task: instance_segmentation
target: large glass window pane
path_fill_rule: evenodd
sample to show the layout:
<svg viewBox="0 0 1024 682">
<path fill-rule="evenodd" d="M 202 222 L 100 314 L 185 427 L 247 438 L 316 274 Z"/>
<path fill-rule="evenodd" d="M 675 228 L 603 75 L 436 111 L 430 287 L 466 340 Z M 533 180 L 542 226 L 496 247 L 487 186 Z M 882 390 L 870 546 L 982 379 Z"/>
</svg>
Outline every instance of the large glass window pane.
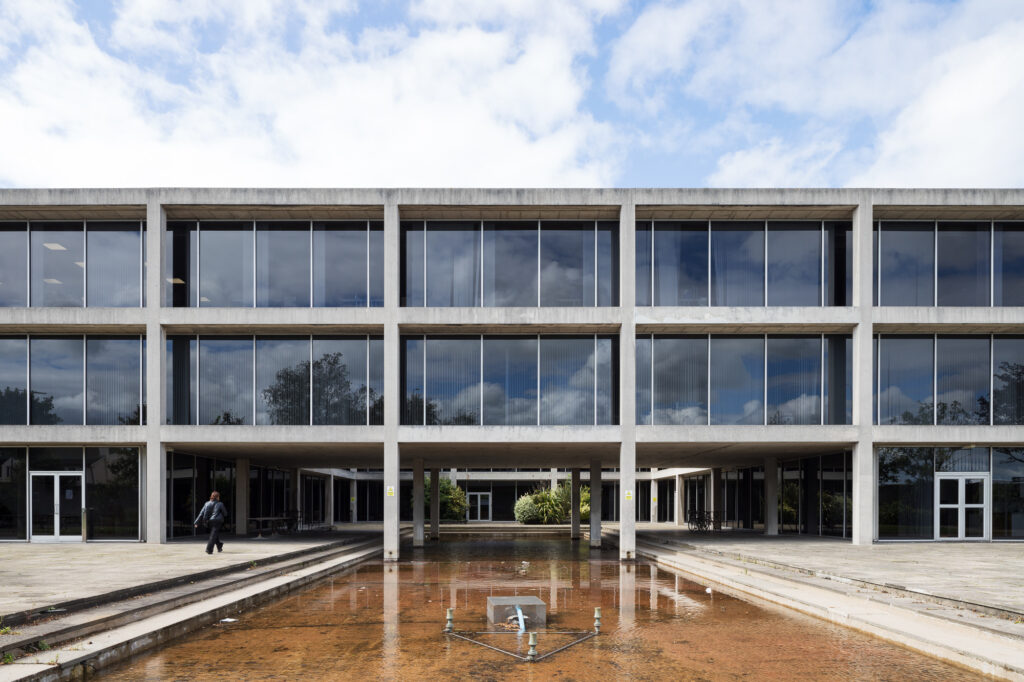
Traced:
<svg viewBox="0 0 1024 682">
<path fill-rule="evenodd" d="M 201 337 L 199 341 L 199 401 L 200 405 L 199 424 L 251 424 L 253 415 L 253 337 Z"/>
<path fill-rule="evenodd" d="M 767 424 L 819 424 L 821 419 L 821 341 L 819 336 L 793 337 L 769 336 L 767 342 Z"/>
<path fill-rule="evenodd" d="M 711 306 L 761 306 L 765 304 L 764 291 L 765 263 L 764 259 L 765 237 L 763 222 L 714 222 L 711 227 Z"/>
<path fill-rule="evenodd" d="M 401 301 L 402 306 L 411 307 L 424 307 L 425 300 L 424 257 L 425 239 L 424 222 L 419 222 L 402 223 L 403 247 L 401 257 L 402 262 L 401 267 L 402 272 Z"/>
<path fill-rule="evenodd" d="M 0 222 L 0 307 L 25 307 L 28 303 L 27 295 L 28 287 L 28 235 L 26 223 L 18 223 Z"/>
<path fill-rule="evenodd" d="M 768 226 L 767 243 L 767 306 L 821 306 L 822 226 L 817 222 L 770 222 Z"/>
<path fill-rule="evenodd" d="M 654 306 L 702 306 L 708 304 L 708 225 L 706 221 L 692 222 L 659 222 L 654 222 Z"/>
<path fill-rule="evenodd" d="M 27 423 L 27 341 L 25 337 L 0 337 L 0 424 L 9 425 L 23 425 Z"/>
<path fill-rule="evenodd" d="M 85 266 L 83 226 L 81 222 L 64 222 L 60 223 L 31 223 L 31 306 L 80 307 L 84 305 L 84 284 Z"/>
<path fill-rule="evenodd" d="M 879 236 L 880 282 L 880 306 L 934 306 L 934 266 L 935 244 L 934 223 L 904 223 L 882 222 Z"/>
<path fill-rule="evenodd" d="M 384 383 L 383 336 L 369 336 L 369 352 L 368 383 L 369 425 L 384 425 Z"/>
<path fill-rule="evenodd" d="M 195 456 L 175 452 L 173 455 L 168 455 L 170 480 L 168 501 L 169 507 L 170 537 L 177 537 L 194 535 L 193 522 L 199 510 L 195 508 L 196 499 L 195 492 L 194 470 Z"/>
<path fill-rule="evenodd" d="M 101 425 L 137 425 L 141 423 L 140 398 L 141 366 L 141 345 L 139 337 L 91 337 L 86 339 L 86 358 L 87 404 L 86 423 Z"/>
<path fill-rule="evenodd" d="M 540 423 L 544 425 L 579 425 L 595 423 L 594 404 L 595 342 L 593 336 L 569 337 L 548 336 L 540 339 Z"/>
<path fill-rule="evenodd" d="M 852 424 L 852 337 L 848 335 L 825 335 L 825 360 L 824 384 L 825 424 Z"/>
<path fill-rule="evenodd" d="M 27 539 L 26 466 L 26 448 L 8 448 L 0 448 L 0 540 Z"/>
<path fill-rule="evenodd" d="M 256 256 L 257 262 L 256 285 L 256 305 L 262 307 L 310 307 L 310 222 L 290 221 L 286 222 L 259 222 L 256 226 Z"/>
<path fill-rule="evenodd" d="M 467 307 L 480 305 L 480 223 L 429 223 L 426 236 L 426 305 L 440 307 Z"/>
<path fill-rule="evenodd" d="M 651 240 L 652 234 L 652 223 L 648 221 L 637 221 L 635 227 L 635 253 L 636 261 L 635 280 L 635 306 L 652 306 L 652 244 Z"/>
<path fill-rule="evenodd" d="M 31 395 L 30 424 L 83 424 L 83 337 L 70 337 L 32 337 L 30 344 L 30 383 Z"/>
<path fill-rule="evenodd" d="M 330 221 L 326 222 L 315 222 L 313 226 L 313 306 L 318 307 L 365 307 L 367 303 L 367 223 L 360 221 Z M 376 269 L 380 270 L 383 266 L 382 261 Z"/>
<path fill-rule="evenodd" d="M 688 425 L 708 423 L 708 340 L 706 336 L 655 336 L 653 354 L 653 391 L 654 399 L 653 424 L 683 424 Z"/>
<path fill-rule="evenodd" d="M 644 334 L 636 336 L 636 371 L 635 375 L 636 387 L 636 424 L 641 425 L 652 425 L 652 353 L 653 339 L 651 335 Z"/>
<path fill-rule="evenodd" d="M 538 222 L 488 222 L 483 225 L 483 305 L 489 307 L 538 306 L 537 291 Z"/>
<path fill-rule="evenodd" d="M 995 336 L 993 343 L 993 424 L 1024 424 L 1024 336 Z"/>
<path fill-rule="evenodd" d="M 878 386 L 879 424 L 933 424 L 933 338 L 929 336 L 880 336 L 878 340 Z"/>
<path fill-rule="evenodd" d="M 368 258 L 369 268 L 369 307 L 383 307 L 384 303 L 384 236 L 383 223 L 379 221 L 370 221 Z"/>
<path fill-rule="evenodd" d="M 596 340 L 596 425 L 610 425 L 619 423 L 618 418 L 619 411 L 618 402 L 619 393 L 618 384 L 618 337 L 598 336 Z"/>
<path fill-rule="evenodd" d="M 137 222 L 122 222 L 106 223 L 88 222 L 87 227 L 87 305 L 110 307 L 139 307 L 141 303 L 141 247 L 141 225 Z"/>
<path fill-rule="evenodd" d="M 1024 449 L 1016 448 L 995 448 L 992 452 L 992 535 L 993 539 L 1024 538 Z M 3 456 L 0 450 L 0 462 Z"/>
<path fill-rule="evenodd" d="M 994 240 L 993 249 L 994 257 L 993 306 L 1024 306 L 1024 223 L 995 223 L 994 228 Z"/>
<path fill-rule="evenodd" d="M 83 449 L 79 447 L 32 447 L 30 451 L 30 471 L 72 471 L 81 472 L 83 465 Z"/>
<path fill-rule="evenodd" d="M 87 509 L 87 538 L 91 540 L 114 539 L 137 539 L 139 535 L 139 453 L 137 448 L 129 447 L 85 448 L 85 502 Z"/>
<path fill-rule="evenodd" d="M 164 307 L 194 307 L 198 305 L 198 223 L 194 221 L 168 221 L 165 237 L 165 262 Z"/>
<path fill-rule="evenodd" d="M 878 534 L 880 539 L 932 539 L 934 534 L 933 518 L 934 510 L 934 476 L 933 453 L 931 448 L 878 448 Z"/>
<path fill-rule="evenodd" d="M 168 424 L 188 425 L 197 423 L 198 375 L 198 345 L 196 337 L 188 336 L 168 336 L 166 352 L 167 409 L 166 416 Z"/>
<path fill-rule="evenodd" d="M 480 337 L 456 338 L 427 338 L 426 346 L 425 383 L 427 406 L 427 424 L 460 425 L 474 425 L 480 423 L 480 389 L 481 385 L 480 362 Z"/>
<path fill-rule="evenodd" d="M 989 424 L 990 345 L 988 336 L 938 336 L 936 350 L 936 424 Z"/>
<path fill-rule="evenodd" d="M 597 306 L 619 306 L 619 264 L 618 241 L 618 222 L 600 221 L 597 226 Z"/>
<path fill-rule="evenodd" d="M 712 337 L 710 352 L 710 424 L 764 424 L 764 336 L 738 336 L 733 337 Z"/>
<path fill-rule="evenodd" d="M 256 342 L 256 424 L 285 425 L 310 424 L 310 341 L 308 337 L 257 337 Z"/>
<path fill-rule="evenodd" d="M 402 395 L 403 401 L 402 424 L 421 425 L 425 423 L 424 384 L 423 386 L 424 373 L 423 356 L 425 343 L 423 337 L 403 337 L 401 341 L 402 345 L 401 359 L 402 363 Z M 433 414 L 431 423 L 436 423 L 436 415 Z"/>
<path fill-rule="evenodd" d="M 591 222 L 568 222 L 546 221 L 542 223 L 540 240 L 541 250 L 541 307 L 587 307 L 595 305 L 595 224 Z"/>
<path fill-rule="evenodd" d="M 200 227 L 199 305 L 203 307 L 251 307 L 253 303 L 253 250 L 254 246 L 253 226 L 252 222 L 203 222 Z"/>
<path fill-rule="evenodd" d="M 821 456 L 820 476 L 821 480 L 820 491 L 820 509 L 821 519 L 820 534 L 830 536 L 844 536 L 844 513 L 851 514 L 852 510 L 844 510 L 846 492 L 845 487 L 845 460 L 844 453 Z"/>
<path fill-rule="evenodd" d="M 367 423 L 366 406 L 367 364 L 367 342 L 365 337 L 345 338 L 313 338 L 313 423 L 343 425 L 349 424 L 362 425 Z"/>
<path fill-rule="evenodd" d="M 483 345 L 483 424 L 510 425 L 535 425 L 537 421 L 537 372 L 538 339 L 534 336 L 526 337 L 484 337 Z"/>
<path fill-rule="evenodd" d="M 937 304 L 941 306 L 988 306 L 990 302 L 990 223 L 957 223 L 938 223 L 937 242 Z"/>
<path fill-rule="evenodd" d="M 826 221 L 824 225 L 825 245 L 824 251 L 825 287 L 824 295 L 825 305 L 832 306 L 852 306 L 852 280 L 853 276 L 852 257 L 852 234 L 851 223 L 845 222 Z M 876 280 L 872 279 L 873 290 Z"/>
<path fill-rule="evenodd" d="M 990 467 L 990 460 L 989 447 L 974 447 L 970 448 L 935 448 L 935 472 L 988 472 Z"/>
</svg>

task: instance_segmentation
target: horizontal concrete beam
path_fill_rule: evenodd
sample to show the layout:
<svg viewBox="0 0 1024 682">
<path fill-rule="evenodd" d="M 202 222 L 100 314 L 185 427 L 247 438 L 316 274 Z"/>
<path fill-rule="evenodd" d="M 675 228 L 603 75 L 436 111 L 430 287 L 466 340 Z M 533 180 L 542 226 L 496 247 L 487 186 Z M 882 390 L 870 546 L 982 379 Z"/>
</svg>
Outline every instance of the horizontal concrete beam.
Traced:
<svg viewBox="0 0 1024 682">
<path fill-rule="evenodd" d="M 1005 445 L 1019 447 L 1024 447 L 1024 429 L 1020 426 L 950 425 L 925 426 L 907 425 L 881 425 L 872 427 L 873 442 L 876 447 L 891 445 L 913 445 L 926 446 L 930 445 L 989 446 Z"/>
<path fill-rule="evenodd" d="M 1024 308 L 1016 307 L 945 307 L 926 306 L 922 307 L 876 307 L 871 310 L 874 331 L 882 333 L 1021 333 L 1024 329 Z"/>
<path fill-rule="evenodd" d="M 5 446 L 36 445 L 58 446 L 63 445 L 75 446 L 86 445 L 120 445 L 143 446 L 146 441 L 146 426 L 94 426 L 72 425 L 0 425 L 0 444 Z"/>
<path fill-rule="evenodd" d="M 148 310 L 140 307 L 132 308 L 71 307 L 23 307 L 21 308 L 4 308 L 0 321 L 0 329 L 5 333 L 59 333 L 63 334 L 100 333 L 145 333 Z"/>
<path fill-rule="evenodd" d="M 702 445 L 748 443 L 794 444 L 819 444 L 824 445 L 851 444 L 857 440 L 857 427 L 849 425 L 705 425 L 680 426 L 660 425 L 644 426 L 636 427 L 636 437 L 638 445 L 642 443 L 652 444 L 661 443 L 683 445 Z"/>
<path fill-rule="evenodd" d="M 851 307 L 750 307 L 700 306 L 696 307 L 638 307 L 635 314 L 637 333 L 785 333 L 850 333 L 858 322 L 858 310 Z"/>
<path fill-rule="evenodd" d="M 542 333 L 551 332 L 616 333 L 621 325 L 622 313 L 619 308 L 605 307 L 570 308 L 552 307 L 527 307 L 503 308 L 476 307 L 472 308 L 399 308 L 397 314 L 402 333 L 463 332 L 472 333 Z"/>
</svg>

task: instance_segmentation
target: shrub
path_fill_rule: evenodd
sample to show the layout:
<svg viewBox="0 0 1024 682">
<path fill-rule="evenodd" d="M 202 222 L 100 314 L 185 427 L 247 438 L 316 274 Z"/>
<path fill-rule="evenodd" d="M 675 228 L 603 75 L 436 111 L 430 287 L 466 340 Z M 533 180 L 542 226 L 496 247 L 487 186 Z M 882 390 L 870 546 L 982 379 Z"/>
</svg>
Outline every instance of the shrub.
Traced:
<svg viewBox="0 0 1024 682">
<path fill-rule="evenodd" d="M 465 492 L 448 478 L 440 477 L 439 482 L 440 512 L 440 519 L 447 521 L 465 521 L 468 507 L 468 502 Z M 424 488 L 424 508 L 425 518 L 430 518 L 430 504 L 431 486 L 429 477 L 426 477 Z"/>
<path fill-rule="evenodd" d="M 514 517 L 519 523 L 526 524 L 536 524 L 541 522 L 541 518 L 540 513 L 533 499 L 533 494 L 528 493 L 520 497 L 516 502 L 514 506 Z"/>
</svg>

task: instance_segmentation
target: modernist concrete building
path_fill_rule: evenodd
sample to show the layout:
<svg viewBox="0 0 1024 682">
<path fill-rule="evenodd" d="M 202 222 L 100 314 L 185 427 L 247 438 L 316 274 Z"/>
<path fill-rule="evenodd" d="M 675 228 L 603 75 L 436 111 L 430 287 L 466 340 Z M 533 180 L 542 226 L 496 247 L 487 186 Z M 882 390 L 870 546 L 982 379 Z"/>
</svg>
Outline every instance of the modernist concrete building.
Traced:
<svg viewBox="0 0 1024 682">
<path fill-rule="evenodd" d="M 190 532 L 192 514 L 213 486 L 226 492 L 238 530 L 252 532 L 299 509 L 307 522 L 381 518 L 386 559 L 398 559 L 402 499 L 415 523 L 414 543 L 424 541 L 424 476 L 454 475 L 471 492 L 472 518 L 507 518 L 509 502 L 538 481 L 566 478 L 604 491 L 592 496 L 591 543 L 599 543 L 601 517 L 619 520 L 621 558 L 632 559 L 637 518 L 681 522 L 687 512 L 712 511 L 718 524 L 755 530 L 836 535 L 860 544 L 897 539 L 1006 540 L 1024 535 L 1024 190 L 562 190 L 101 189 L 0 191 L 0 540 L 165 540 Z"/>
</svg>

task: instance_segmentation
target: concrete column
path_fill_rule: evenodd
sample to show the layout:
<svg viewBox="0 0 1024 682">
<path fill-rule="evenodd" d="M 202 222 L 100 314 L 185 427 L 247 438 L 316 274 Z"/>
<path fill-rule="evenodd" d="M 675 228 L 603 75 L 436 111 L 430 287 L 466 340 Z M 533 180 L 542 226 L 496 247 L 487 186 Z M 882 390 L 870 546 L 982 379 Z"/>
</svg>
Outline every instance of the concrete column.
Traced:
<svg viewBox="0 0 1024 682">
<path fill-rule="evenodd" d="M 570 513 L 571 527 L 571 532 L 570 536 L 572 540 L 580 540 L 580 470 L 574 467 L 571 471 L 570 491 L 571 507 Z"/>
<path fill-rule="evenodd" d="M 418 458 L 414 461 L 413 484 L 413 521 L 414 525 L 413 540 L 413 547 L 423 547 L 424 541 L 424 463 L 422 458 Z"/>
<path fill-rule="evenodd" d="M 658 495 L 658 480 L 653 477 L 657 471 L 656 467 L 651 469 L 650 488 L 650 521 L 653 523 L 657 522 L 658 516 L 658 508 L 659 504 Z"/>
<path fill-rule="evenodd" d="M 333 530 L 336 518 L 335 513 L 334 478 L 333 473 L 326 478 L 325 511 L 325 521 Z"/>
<path fill-rule="evenodd" d="M 234 498 L 235 504 L 234 515 L 235 533 L 239 536 L 246 536 L 248 532 L 249 488 L 250 464 L 249 458 L 240 458 L 235 461 L 235 485 Z"/>
<path fill-rule="evenodd" d="M 358 519 L 358 497 L 357 499 L 358 489 L 357 480 L 354 478 L 349 481 L 349 494 L 350 516 L 350 522 L 355 523 Z"/>
<path fill-rule="evenodd" d="M 713 525 L 714 530 L 721 530 L 721 516 L 724 511 L 724 500 L 721 499 L 722 471 L 721 467 L 711 468 L 711 475 L 709 479 L 709 493 L 707 497 L 709 510 L 713 512 L 715 518 Z"/>
<path fill-rule="evenodd" d="M 600 460 L 591 460 L 590 477 L 591 504 L 590 515 L 590 548 L 601 548 L 601 522 L 602 500 L 601 469 L 601 464 Z"/>
<path fill-rule="evenodd" d="M 853 332 L 853 423 L 857 426 L 858 439 L 854 447 L 852 461 L 852 542 L 859 545 L 870 544 L 875 540 L 875 513 L 877 490 L 872 434 L 873 420 L 873 349 L 871 309 L 873 285 L 872 193 L 866 190 L 856 210 L 853 222 L 853 303 L 858 313 L 858 323 Z"/>
<path fill-rule="evenodd" d="M 779 530 L 778 517 L 778 468 L 777 457 L 766 457 L 764 465 L 764 475 L 765 535 L 778 535 Z"/>
<path fill-rule="evenodd" d="M 685 511 L 686 507 L 685 492 L 685 478 L 681 475 L 677 475 L 675 478 L 676 489 L 675 504 L 675 525 L 680 526 L 685 524 Z"/>
<path fill-rule="evenodd" d="M 558 486 L 558 469 L 554 467 L 550 469 L 550 486 L 552 491 L 556 490 Z"/>
<path fill-rule="evenodd" d="M 635 275 L 635 198 L 631 191 L 620 208 L 619 232 L 620 276 L 619 310 L 621 315 L 619 346 L 619 393 L 621 441 L 619 464 L 620 485 L 619 490 L 619 550 L 620 560 L 635 560 L 636 488 L 636 415 L 635 372 L 636 368 Z"/>
<path fill-rule="evenodd" d="M 435 468 L 430 470 L 431 490 L 430 529 L 430 537 L 433 541 L 439 539 L 440 494 L 439 490 L 440 486 L 440 469 Z"/>
<path fill-rule="evenodd" d="M 399 470 L 400 466 L 398 441 L 400 385 L 399 366 L 400 358 L 398 320 L 399 286 L 399 214 L 393 191 L 387 191 L 384 209 L 384 269 L 386 322 L 383 329 L 384 343 L 384 513 L 384 561 L 397 561 L 399 557 Z"/>
<path fill-rule="evenodd" d="M 164 276 L 164 235 L 166 227 L 166 215 L 158 197 L 154 196 L 147 201 L 146 216 L 147 229 L 145 234 L 147 263 L 145 287 L 146 301 L 145 313 L 146 325 L 145 353 L 146 367 L 145 426 L 146 442 L 144 467 L 145 475 L 143 486 L 144 512 L 140 520 L 144 531 L 141 536 L 149 543 L 162 543 L 166 541 L 166 476 L 166 449 L 161 441 L 160 430 L 165 420 L 165 389 L 166 383 L 165 360 L 166 335 L 160 322 Z"/>
</svg>

